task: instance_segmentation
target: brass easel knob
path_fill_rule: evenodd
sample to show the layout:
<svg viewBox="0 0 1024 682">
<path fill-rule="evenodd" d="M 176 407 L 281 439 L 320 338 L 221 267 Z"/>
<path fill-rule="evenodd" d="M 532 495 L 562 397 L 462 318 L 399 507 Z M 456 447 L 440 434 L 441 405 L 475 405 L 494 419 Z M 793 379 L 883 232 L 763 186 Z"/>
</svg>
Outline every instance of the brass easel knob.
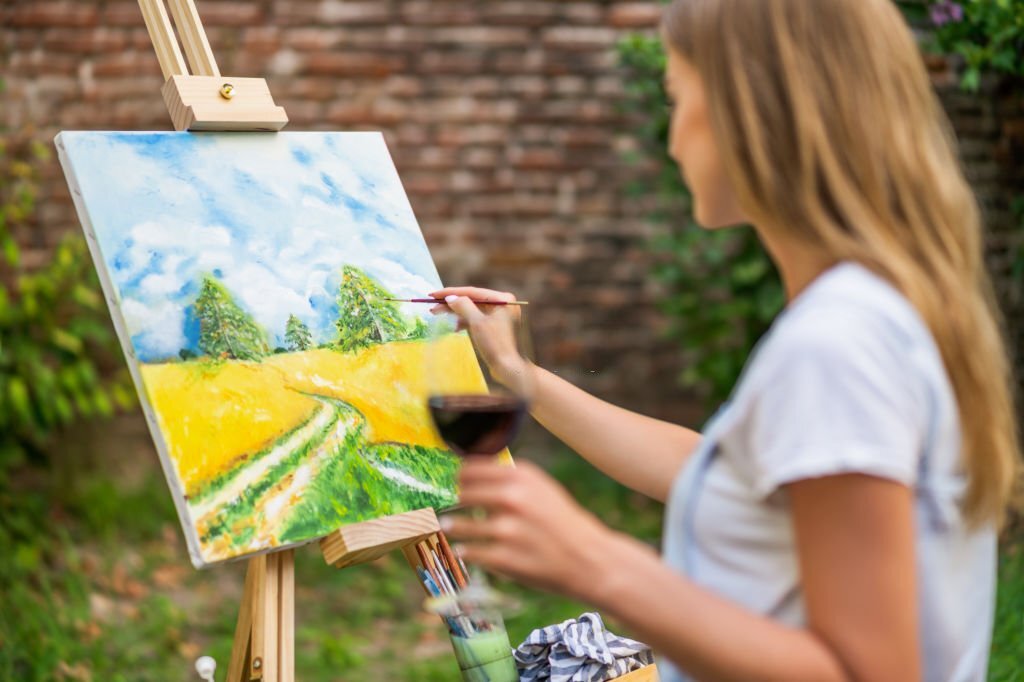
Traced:
<svg viewBox="0 0 1024 682">
<path fill-rule="evenodd" d="M 219 94 L 225 99 L 229 100 L 234 97 L 234 86 L 230 83 L 224 83 L 219 90 Z"/>
</svg>

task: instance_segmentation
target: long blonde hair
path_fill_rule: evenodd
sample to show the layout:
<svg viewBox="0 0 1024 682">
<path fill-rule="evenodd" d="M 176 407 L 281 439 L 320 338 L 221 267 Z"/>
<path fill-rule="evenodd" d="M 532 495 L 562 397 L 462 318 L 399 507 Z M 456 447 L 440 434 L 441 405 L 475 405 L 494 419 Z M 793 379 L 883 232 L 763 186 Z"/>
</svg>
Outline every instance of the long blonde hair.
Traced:
<svg viewBox="0 0 1024 682">
<path fill-rule="evenodd" d="M 727 172 L 743 208 L 752 221 L 791 231 L 838 259 L 859 262 L 896 286 L 915 306 L 935 337 L 957 398 L 963 439 L 963 461 L 969 483 L 963 503 L 964 516 L 972 523 L 1000 521 L 1016 487 L 1020 459 L 1009 363 L 990 281 L 983 262 L 981 223 L 977 203 L 960 166 L 954 136 L 932 88 L 916 43 L 892 0 L 677 0 L 667 8 L 662 25 L 670 47 L 697 69 L 705 84 L 713 128 Z"/>
</svg>

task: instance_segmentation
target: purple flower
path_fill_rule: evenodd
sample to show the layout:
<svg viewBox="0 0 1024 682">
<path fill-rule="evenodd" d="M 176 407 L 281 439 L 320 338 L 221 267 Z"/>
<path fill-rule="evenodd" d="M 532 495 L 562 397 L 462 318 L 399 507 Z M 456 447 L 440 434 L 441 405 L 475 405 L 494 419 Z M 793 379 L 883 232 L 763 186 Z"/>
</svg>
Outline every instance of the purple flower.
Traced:
<svg viewBox="0 0 1024 682">
<path fill-rule="evenodd" d="M 932 22 L 936 27 L 940 27 L 948 23 L 962 21 L 963 17 L 963 9 L 961 5 L 951 0 L 939 0 L 930 7 L 930 15 Z"/>
</svg>

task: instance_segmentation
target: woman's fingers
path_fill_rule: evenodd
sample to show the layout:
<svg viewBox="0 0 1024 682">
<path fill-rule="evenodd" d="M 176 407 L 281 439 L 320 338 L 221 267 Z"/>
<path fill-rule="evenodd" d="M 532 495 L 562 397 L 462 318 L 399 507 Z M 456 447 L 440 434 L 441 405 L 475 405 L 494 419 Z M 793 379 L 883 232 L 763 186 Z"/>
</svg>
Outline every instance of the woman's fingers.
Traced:
<svg viewBox="0 0 1024 682">
<path fill-rule="evenodd" d="M 494 534 L 491 528 L 491 522 L 485 519 L 476 519 L 459 515 L 450 514 L 440 518 L 440 525 L 445 534 L 453 539 L 466 541 L 490 539 Z"/>
<path fill-rule="evenodd" d="M 468 484 L 490 481 L 501 481 L 510 479 L 515 473 L 515 467 L 501 462 L 492 455 L 472 455 L 465 458 L 459 472 L 460 483 L 464 486 Z"/>
<path fill-rule="evenodd" d="M 512 301 L 516 300 L 514 294 L 510 292 L 505 292 L 477 287 L 465 286 L 458 287 L 447 287 L 430 293 L 429 296 L 433 298 L 446 298 L 451 295 L 468 297 L 480 301 L 490 300 L 501 301 Z"/>
<path fill-rule="evenodd" d="M 444 298 L 447 306 L 462 319 L 470 325 L 484 318 L 484 313 L 480 311 L 471 299 L 465 296 L 449 295 Z"/>
<path fill-rule="evenodd" d="M 517 491 L 516 486 L 507 482 L 499 482 L 493 483 L 483 482 L 464 486 L 460 491 L 459 498 L 460 504 L 469 507 L 478 507 L 490 511 L 503 511 L 508 510 L 521 511 L 521 506 L 524 502 L 523 495 Z"/>
</svg>

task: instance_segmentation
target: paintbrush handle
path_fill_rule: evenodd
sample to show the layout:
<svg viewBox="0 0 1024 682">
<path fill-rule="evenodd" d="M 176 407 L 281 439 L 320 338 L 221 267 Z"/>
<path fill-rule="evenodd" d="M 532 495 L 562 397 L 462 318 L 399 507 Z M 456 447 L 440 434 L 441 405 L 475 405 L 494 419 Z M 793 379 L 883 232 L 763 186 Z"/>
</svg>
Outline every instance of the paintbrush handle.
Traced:
<svg viewBox="0 0 1024 682">
<path fill-rule="evenodd" d="M 421 303 L 444 304 L 445 299 L 425 298 L 403 299 L 391 298 L 387 298 L 386 301 L 413 303 Z M 471 299 L 476 304 L 499 305 L 529 305 L 528 301 L 495 301 Z"/>
</svg>

